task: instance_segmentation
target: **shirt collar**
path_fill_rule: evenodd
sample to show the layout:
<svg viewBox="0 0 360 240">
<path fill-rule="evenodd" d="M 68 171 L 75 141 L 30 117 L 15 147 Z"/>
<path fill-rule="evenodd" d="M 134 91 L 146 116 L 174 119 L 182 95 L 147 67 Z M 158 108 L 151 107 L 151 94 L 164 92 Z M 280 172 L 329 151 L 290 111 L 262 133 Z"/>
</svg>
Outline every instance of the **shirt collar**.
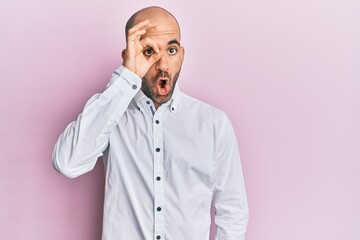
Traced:
<svg viewBox="0 0 360 240">
<path fill-rule="evenodd" d="M 175 113 L 179 105 L 180 97 L 180 90 L 178 84 L 176 84 L 171 98 L 168 102 L 164 103 L 163 105 L 168 108 L 170 112 Z M 140 108 L 142 104 L 143 103 L 147 101 L 151 101 L 143 92 L 141 89 L 140 91 L 136 92 L 138 93 L 134 96 L 134 100 L 138 107 Z"/>
</svg>

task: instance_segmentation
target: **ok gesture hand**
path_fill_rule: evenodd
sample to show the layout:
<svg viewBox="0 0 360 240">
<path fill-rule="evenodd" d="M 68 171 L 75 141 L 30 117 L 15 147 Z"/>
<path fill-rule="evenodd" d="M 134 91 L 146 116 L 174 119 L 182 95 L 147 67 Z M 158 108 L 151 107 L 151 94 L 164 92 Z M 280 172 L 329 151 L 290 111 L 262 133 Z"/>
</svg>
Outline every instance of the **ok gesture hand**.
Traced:
<svg viewBox="0 0 360 240">
<path fill-rule="evenodd" d="M 161 58 L 161 56 L 158 45 L 148 37 L 141 39 L 141 38 L 146 32 L 148 28 L 155 27 L 149 20 L 145 20 L 135 25 L 130 29 L 128 31 L 127 42 L 127 46 L 125 50 L 124 49 L 122 54 L 123 60 L 123 66 L 136 74 L 141 78 L 145 75 L 151 66 Z M 155 52 L 149 56 L 144 56 L 144 52 L 149 50 Z"/>
</svg>

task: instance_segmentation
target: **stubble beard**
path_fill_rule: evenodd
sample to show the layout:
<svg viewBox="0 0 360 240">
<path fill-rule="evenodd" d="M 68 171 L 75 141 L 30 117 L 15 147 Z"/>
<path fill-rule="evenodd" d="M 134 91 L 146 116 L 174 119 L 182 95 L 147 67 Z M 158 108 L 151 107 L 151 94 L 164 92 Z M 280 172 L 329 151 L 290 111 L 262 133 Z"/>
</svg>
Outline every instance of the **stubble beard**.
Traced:
<svg viewBox="0 0 360 240">
<path fill-rule="evenodd" d="M 174 75 L 174 78 L 168 80 L 171 88 L 168 94 L 167 94 L 163 96 L 159 95 L 156 93 L 156 89 L 157 79 L 159 75 L 155 75 L 157 76 L 151 78 L 151 82 L 145 77 L 142 78 L 142 84 L 141 89 L 145 95 L 151 99 L 155 103 L 160 105 L 169 101 L 171 98 L 175 88 L 181 69 Z M 151 86 L 148 85 L 149 81 L 151 85 Z M 169 76 L 167 73 L 166 74 Z"/>
</svg>

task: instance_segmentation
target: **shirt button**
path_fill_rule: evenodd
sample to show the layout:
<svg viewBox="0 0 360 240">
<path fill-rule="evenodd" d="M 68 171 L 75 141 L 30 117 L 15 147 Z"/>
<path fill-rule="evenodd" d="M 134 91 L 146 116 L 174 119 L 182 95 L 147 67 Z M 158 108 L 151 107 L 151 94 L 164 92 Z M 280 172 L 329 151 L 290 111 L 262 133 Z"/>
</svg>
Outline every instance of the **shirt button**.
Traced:
<svg viewBox="0 0 360 240">
<path fill-rule="evenodd" d="M 157 211 L 160 212 L 161 211 L 161 207 L 157 207 Z"/>
<path fill-rule="evenodd" d="M 132 89 L 137 89 L 137 87 L 134 83 L 134 85 L 132 85 Z"/>
<path fill-rule="evenodd" d="M 158 124 L 159 124 L 159 120 L 156 120 L 155 123 Z"/>
<path fill-rule="evenodd" d="M 174 107 L 170 108 L 173 110 L 171 111 L 174 111 Z"/>
<path fill-rule="evenodd" d="M 160 152 L 160 148 L 156 148 L 156 152 Z"/>
<path fill-rule="evenodd" d="M 155 180 L 160 181 L 161 179 L 161 177 L 159 176 L 155 178 L 157 179 Z"/>
<path fill-rule="evenodd" d="M 162 236 L 158 235 L 157 234 L 156 239 L 161 239 L 161 237 Z"/>
<path fill-rule="evenodd" d="M 150 104 L 150 101 L 146 101 L 147 104 Z"/>
</svg>

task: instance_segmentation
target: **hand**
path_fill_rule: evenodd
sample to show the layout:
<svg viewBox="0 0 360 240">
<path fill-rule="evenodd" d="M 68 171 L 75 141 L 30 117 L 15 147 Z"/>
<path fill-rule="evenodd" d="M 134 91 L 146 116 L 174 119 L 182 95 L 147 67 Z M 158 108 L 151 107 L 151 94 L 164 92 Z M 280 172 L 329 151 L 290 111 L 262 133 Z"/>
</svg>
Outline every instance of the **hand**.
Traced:
<svg viewBox="0 0 360 240">
<path fill-rule="evenodd" d="M 160 53 L 158 45 L 148 37 L 141 39 L 141 38 L 146 32 L 148 28 L 154 27 L 149 20 L 145 20 L 135 25 L 130 29 L 128 30 L 127 45 L 126 49 L 122 52 L 123 60 L 123 66 L 136 74 L 141 78 L 145 75 L 151 66 L 160 59 L 162 55 Z M 149 50 L 155 52 L 149 56 L 144 56 L 144 51 Z"/>
</svg>

